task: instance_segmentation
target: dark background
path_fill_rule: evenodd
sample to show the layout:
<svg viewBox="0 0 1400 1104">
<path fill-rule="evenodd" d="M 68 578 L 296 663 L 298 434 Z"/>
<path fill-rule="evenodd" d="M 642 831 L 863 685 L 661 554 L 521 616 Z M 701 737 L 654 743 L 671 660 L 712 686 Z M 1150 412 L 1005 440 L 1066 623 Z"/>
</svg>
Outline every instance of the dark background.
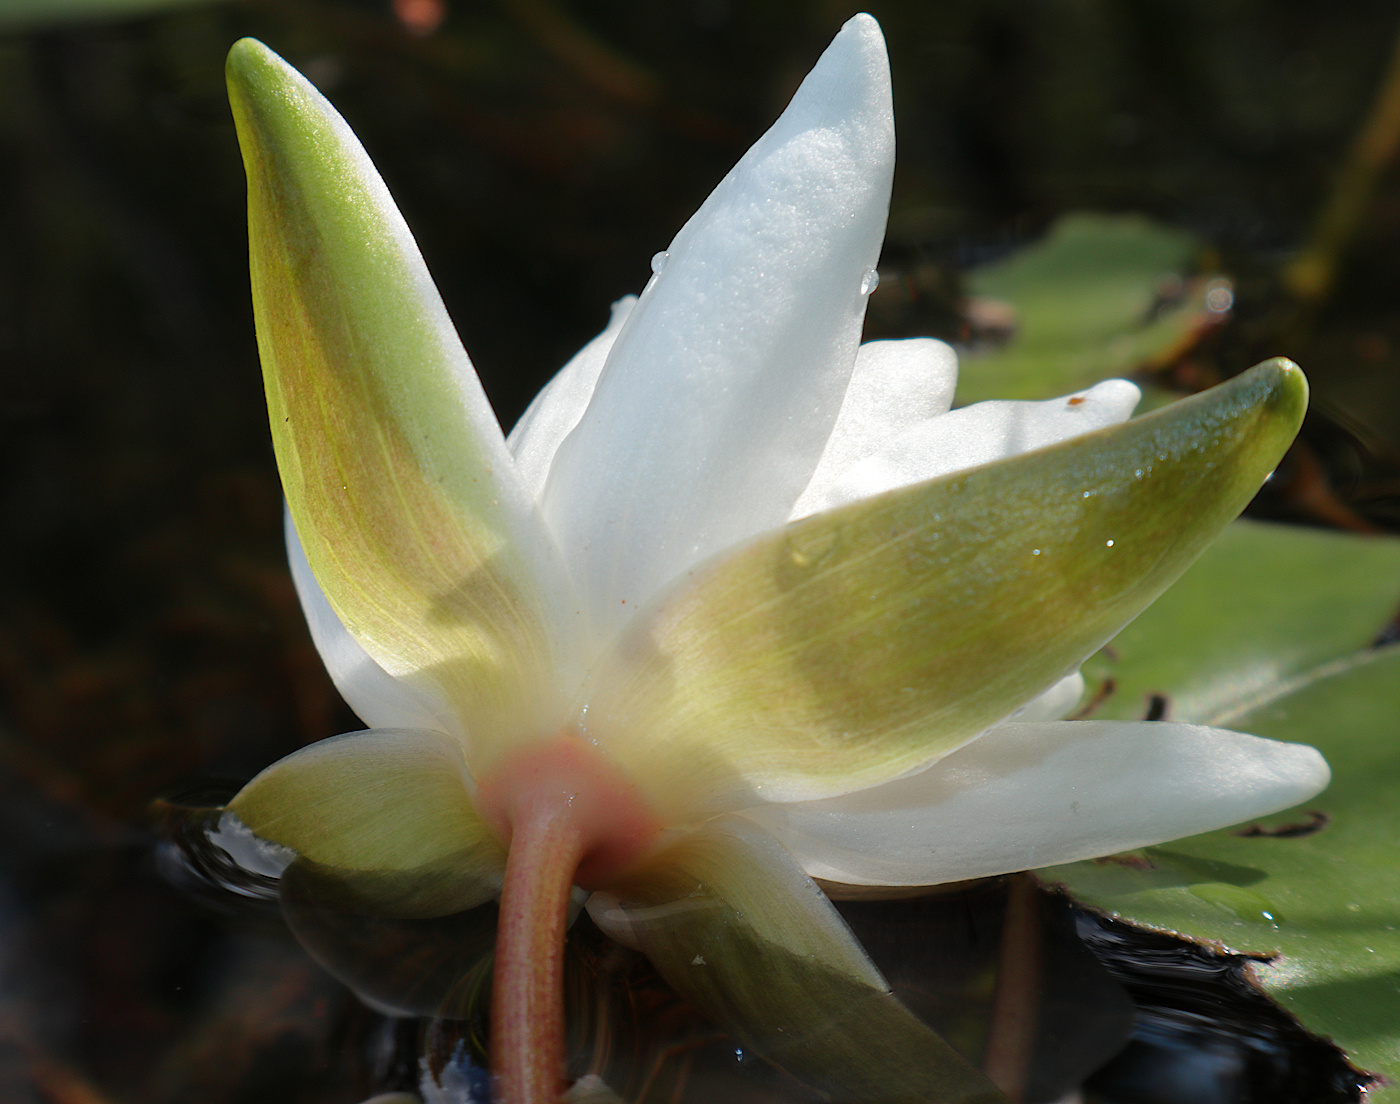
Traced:
<svg viewBox="0 0 1400 1104">
<path fill-rule="evenodd" d="M 360 1017 L 269 920 L 235 920 L 169 884 L 152 849 L 149 802 L 221 779 L 236 784 L 297 745 L 357 726 L 321 673 L 284 570 L 277 479 L 266 429 L 247 284 L 242 168 L 223 87 L 223 54 L 240 35 L 257 35 L 318 83 L 358 132 L 400 203 L 505 426 L 554 370 L 606 321 L 608 303 L 644 284 L 649 260 L 770 121 L 852 8 L 823 0 L 498 0 L 494 2 L 248 0 L 117 21 L 0 29 L 0 759 L 0 1098 L 13 1101 L 352 1100 L 365 1085 Z M 963 336 L 957 273 L 1033 239 L 1061 212 L 1141 211 L 1207 242 L 1200 264 L 1235 277 L 1235 318 L 1163 373 L 1176 384 L 1230 375 L 1271 354 L 1296 358 L 1314 381 L 1315 413 L 1265 512 L 1311 523 L 1400 529 L 1400 185 L 1385 138 L 1400 127 L 1377 111 L 1400 24 L 1395 4 L 1369 0 L 892 0 L 870 5 L 889 39 L 900 149 L 890 230 L 868 329 L 871 336 Z M 1317 291 L 1290 284 L 1285 264 L 1311 243 L 1335 264 L 1335 281 Z M 1351 181 L 1340 219 L 1323 221 L 1339 181 Z M 1369 161 L 1352 155 L 1361 133 L 1371 134 Z"/>
</svg>

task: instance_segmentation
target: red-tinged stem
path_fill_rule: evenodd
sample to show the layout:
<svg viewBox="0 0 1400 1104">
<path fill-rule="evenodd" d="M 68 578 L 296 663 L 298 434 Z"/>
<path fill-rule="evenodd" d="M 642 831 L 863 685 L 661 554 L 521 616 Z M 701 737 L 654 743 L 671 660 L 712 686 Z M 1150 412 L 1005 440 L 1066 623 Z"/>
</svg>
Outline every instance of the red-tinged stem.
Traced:
<svg viewBox="0 0 1400 1104">
<path fill-rule="evenodd" d="M 570 807 L 557 802 L 537 801 L 514 822 L 500 906 L 495 955 L 491 1029 L 491 1052 L 497 1104 L 557 1104 L 564 1082 L 563 954 L 569 896 L 583 848 L 584 835 Z"/>
<path fill-rule="evenodd" d="M 1008 895 L 988 1037 L 983 1058 L 983 1071 L 1014 1104 L 1023 1101 L 1039 1022 L 1043 972 L 1038 888 L 1029 875 L 1020 873 L 1009 878 Z"/>
<path fill-rule="evenodd" d="M 496 942 L 492 1003 L 491 1052 L 496 1104 L 557 1104 L 564 1083 L 563 956 L 569 898 L 572 884 L 596 889 L 641 861 L 656 839 L 662 825 L 630 782 L 592 746 L 568 733 L 519 750 L 483 774 L 478 791 L 478 810 L 508 848 Z"/>
</svg>

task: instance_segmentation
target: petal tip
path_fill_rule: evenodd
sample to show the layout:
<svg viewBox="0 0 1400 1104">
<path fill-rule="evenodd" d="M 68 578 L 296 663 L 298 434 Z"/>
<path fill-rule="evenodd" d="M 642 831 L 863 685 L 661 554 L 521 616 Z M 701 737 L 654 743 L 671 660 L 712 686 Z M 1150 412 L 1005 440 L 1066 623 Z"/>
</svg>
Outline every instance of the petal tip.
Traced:
<svg viewBox="0 0 1400 1104">
<path fill-rule="evenodd" d="M 1286 358 L 1278 357 L 1261 363 L 1245 374 L 1254 377 L 1263 392 L 1262 401 L 1279 419 L 1295 428 L 1301 424 L 1309 399 L 1309 385 L 1301 368 L 1294 362 Z"/>
<path fill-rule="evenodd" d="M 261 41 L 252 37 L 243 37 L 234 43 L 227 56 L 225 69 L 228 86 L 233 92 L 246 91 L 267 78 L 269 72 L 274 71 L 281 75 L 285 72 L 292 72 L 284 60 Z"/>
<path fill-rule="evenodd" d="M 790 107 L 806 104 L 815 106 L 830 118 L 844 118 L 847 126 L 859 119 L 868 127 L 877 120 L 889 131 L 889 158 L 893 158 L 893 133 L 891 80 L 885 41 L 878 22 L 867 13 L 853 17 L 844 24 L 803 82 Z"/>
<path fill-rule="evenodd" d="M 848 35 L 865 46 L 874 46 L 883 51 L 885 47 L 882 31 L 877 19 L 868 12 L 861 12 L 853 16 L 842 25 L 838 38 Z"/>
<path fill-rule="evenodd" d="M 1289 779 L 1297 789 L 1299 802 L 1311 799 L 1326 789 L 1332 780 L 1330 766 L 1320 751 L 1308 745 L 1286 744 L 1285 748 L 1291 753 L 1288 757 Z"/>
</svg>

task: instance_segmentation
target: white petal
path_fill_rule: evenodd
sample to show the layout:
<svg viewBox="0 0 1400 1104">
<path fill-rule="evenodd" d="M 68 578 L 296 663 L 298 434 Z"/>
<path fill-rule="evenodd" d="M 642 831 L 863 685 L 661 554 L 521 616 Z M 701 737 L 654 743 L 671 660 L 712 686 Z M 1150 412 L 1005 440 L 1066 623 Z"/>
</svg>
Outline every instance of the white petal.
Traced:
<svg viewBox="0 0 1400 1104">
<path fill-rule="evenodd" d="M 881 492 L 1026 452 L 1127 420 L 1141 395 L 1137 387 L 1125 380 L 1107 380 L 1085 391 L 1046 401 L 988 401 L 924 421 L 888 443 L 883 449 L 851 467 L 806 501 L 809 513 L 828 509 Z"/>
<path fill-rule="evenodd" d="M 1083 695 L 1085 684 L 1082 674 L 1077 671 L 1065 677 L 1012 714 L 1011 719 L 1021 723 L 1059 721 L 1074 711 Z"/>
<path fill-rule="evenodd" d="M 862 286 L 877 260 L 885 225 L 893 162 L 893 128 L 887 60 L 878 27 L 868 15 L 848 21 L 780 118 L 729 174 L 675 238 L 662 271 L 651 280 L 618 338 L 585 415 L 557 452 L 543 498 L 546 519 L 592 600 L 599 627 L 610 632 L 645 598 L 696 560 L 754 533 L 783 523 L 813 471 L 834 422 L 854 363 L 866 301 Z"/>
<path fill-rule="evenodd" d="M 867 342 L 859 347 L 853 372 L 835 424 L 812 479 L 791 512 L 791 520 L 816 511 L 806 503 L 823 501 L 829 486 L 849 468 L 877 452 L 891 440 L 925 420 L 948 412 L 952 402 L 957 376 L 957 355 L 950 345 L 927 337 L 901 340 Z"/>
<path fill-rule="evenodd" d="M 518 471 L 536 501 L 540 500 L 553 459 L 560 445 L 581 419 L 590 401 L 606 360 L 626 319 L 637 302 L 637 297 L 628 295 L 613 304 L 610 319 L 604 331 L 588 342 L 550 381 L 537 395 L 517 422 L 507 439 L 507 445 L 515 459 Z"/>
<path fill-rule="evenodd" d="M 289 514 L 284 514 L 285 534 L 292 577 L 313 641 L 336 688 L 358 717 L 369 727 L 391 729 L 405 728 L 434 730 L 460 734 L 460 724 L 453 709 L 388 673 L 366 652 L 340 621 L 313 575 Z"/>
<path fill-rule="evenodd" d="M 758 807 L 744 813 L 774 833 L 814 877 L 855 884 L 936 884 L 1064 863 L 1150 845 L 1219 828 L 1290 807 L 1321 792 L 1331 775 L 1317 750 L 1227 731 L 1170 722 L 1079 722 L 1002 725 L 921 773 L 861 792 L 821 801 Z"/>
</svg>

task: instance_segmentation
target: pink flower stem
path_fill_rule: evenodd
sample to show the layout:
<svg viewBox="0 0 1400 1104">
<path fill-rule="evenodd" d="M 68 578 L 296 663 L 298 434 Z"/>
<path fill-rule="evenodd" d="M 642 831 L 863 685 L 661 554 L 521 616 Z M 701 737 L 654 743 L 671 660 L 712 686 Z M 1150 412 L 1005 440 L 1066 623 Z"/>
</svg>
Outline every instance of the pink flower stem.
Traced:
<svg viewBox="0 0 1400 1104">
<path fill-rule="evenodd" d="M 563 957 L 571 886 L 599 889 L 647 856 L 663 827 L 631 782 L 594 748 L 569 732 L 520 749 L 486 772 L 479 785 L 476 807 L 508 849 L 496 940 L 492 1001 L 491 1054 L 496 1104 L 557 1104 L 564 1082 Z"/>
<path fill-rule="evenodd" d="M 563 974 L 564 940 L 571 887 L 583 851 L 584 833 L 572 808 L 563 802 L 537 801 L 519 811 L 513 827 L 502 893 L 495 954 L 491 1025 L 491 1058 L 497 1104 L 556 1104 L 564 1087 L 564 1041 Z"/>
</svg>

